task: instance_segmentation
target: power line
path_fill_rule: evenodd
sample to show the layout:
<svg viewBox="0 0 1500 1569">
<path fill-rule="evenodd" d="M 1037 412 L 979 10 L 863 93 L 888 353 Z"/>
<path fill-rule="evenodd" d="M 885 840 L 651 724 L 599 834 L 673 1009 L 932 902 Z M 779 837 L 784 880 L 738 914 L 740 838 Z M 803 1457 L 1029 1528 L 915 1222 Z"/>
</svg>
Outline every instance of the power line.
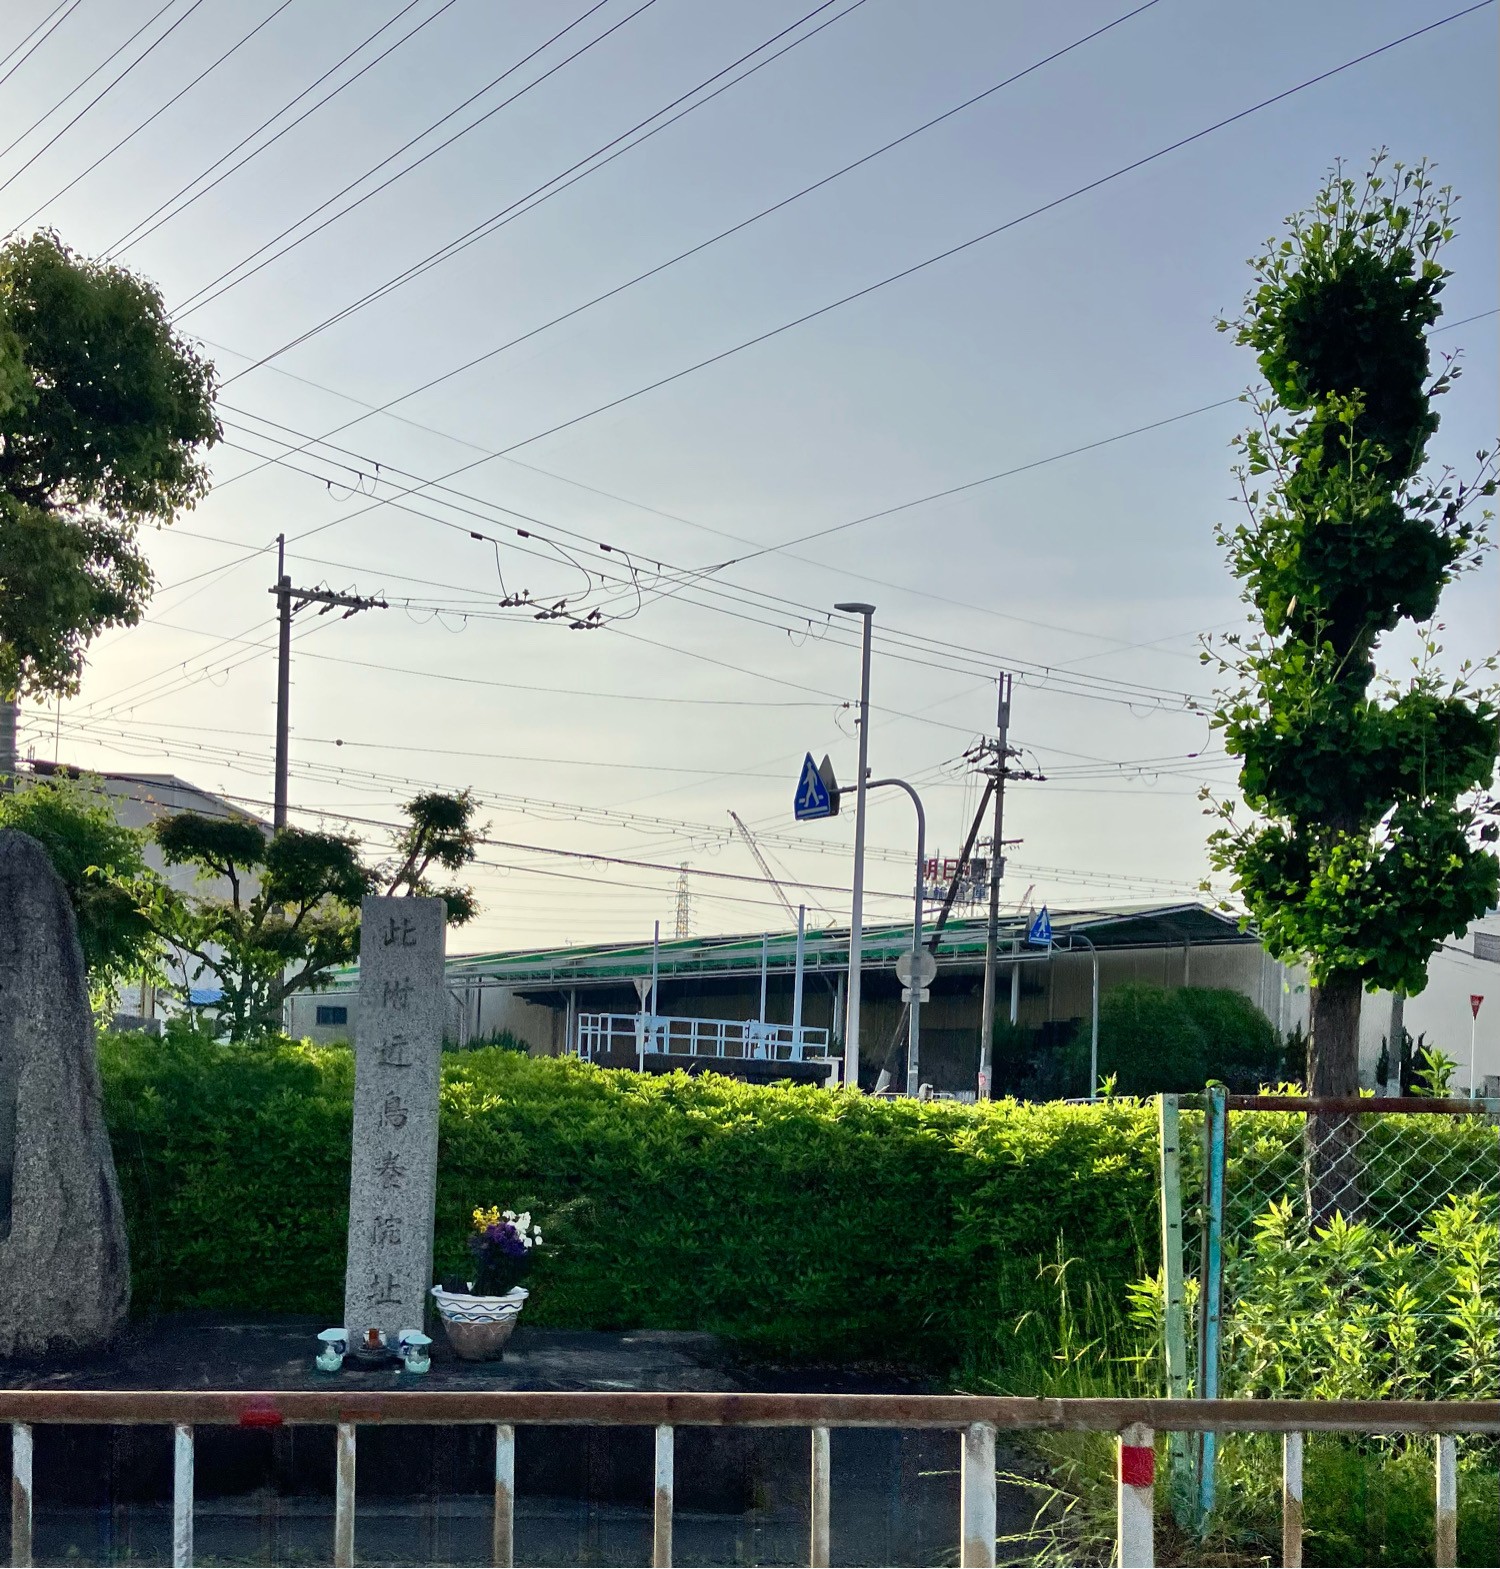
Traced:
<svg viewBox="0 0 1500 1569">
<path fill-rule="evenodd" d="M 527 341 L 552 328 L 706 250 L 948 120 L 1154 6 L 1158 0 L 1145 0 L 1145 3 L 970 97 L 814 182 L 625 281 L 428 381 L 325 434 L 323 439 L 388 410 Z"/>
<path fill-rule="evenodd" d="M 71 119 L 9 176 L 0 182 L 0 191 L 4 190 L 23 174 L 142 62 L 203 4 L 205 0 L 193 0 L 186 10 L 175 20 Z M 14 142 L 3 151 L 7 153 L 15 146 Z"/>
<path fill-rule="evenodd" d="M 457 254 L 524 213 L 530 211 L 698 109 L 860 7 L 866 0 L 852 0 L 844 9 L 699 99 L 671 115 L 669 111 L 700 93 L 703 89 L 827 8 L 835 0 L 824 0 L 812 11 L 633 126 L 470 229 L 336 313 L 238 373 L 244 375 L 275 358 Z M 637 137 L 636 133 L 664 115 L 670 116 Z M 189 307 L 195 310 L 207 299 Z"/>
<path fill-rule="evenodd" d="M 0 60 L 1 67 L 15 60 L 0 78 L 0 85 L 4 84 L 47 40 L 78 7 L 82 0 L 60 0 L 58 4 L 9 51 Z M 24 48 L 43 28 L 47 29 L 28 49 Z"/>
<path fill-rule="evenodd" d="M 1208 700 L 1178 689 L 1169 689 L 1093 675 L 994 654 L 979 653 L 918 634 L 889 629 L 878 634 L 882 653 L 905 662 L 949 674 L 960 673 L 992 678 L 1001 661 L 1010 663 L 1031 685 L 1042 684 L 1056 693 L 1115 703 L 1133 709 L 1197 712 Z M 821 607 L 801 606 L 778 596 L 700 581 L 690 585 L 711 597 L 706 601 L 684 591 L 688 584 L 680 581 L 673 585 L 672 593 L 684 603 L 731 616 L 746 623 L 764 627 L 789 635 L 804 635 L 816 629 L 821 637 L 828 637 L 830 628 L 843 631 L 842 622 L 835 624 L 831 614 Z M 387 498 L 360 510 L 364 513 L 383 504 L 498 546 L 501 542 L 468 526 Z M 609 618 L 601 617 L 589 623 L 590 629 L 604 629 L 648 643 L 654 640 L 625 632 Z M 454 606 L 452 610 L 468 619 L 511 619 L 469 606 Z M 540 528 L 545 527 L 538 518 L 474 497 L 482 506 L 523 518 Z M 793 627 L 752 614 L 748 610 L 768 610 L 770 614 L 792 615 L 799 624 Z M 946 725 L 944 721 L 887 710 L 898 715 L 970 733 L 969 727 Z M 674 646 L 671 651 L 734 669 L 741 668 Z M 438 503 L 483 520 L 490 516 L 436 497 Z M 603 581 L 612 580 L 625 586 L 627 581 L 596 566 L 588 569 Z M 322 478 L 279 457 L 271 459 L 309 477 Z M 506 544 L 527 554 L 547 559 L 544 554 L 508 540 Z M 506 525 L 521 539 L 532 538 L 533 530 Z M 623 548 L 598 541 L 595 548 L 611 553 Z M 832 646 L 852 649 L 853 643 L 834 636 Z M 314 527 L 293 538 L 297 542 L 321 531 Z M 760 671 L 743 672 L 761 679 L 777 680 Z M 634 576 L 628 583 L 638 594 L 642 586 Z M 423 487 L 414 486 L 397 494 L 409 495 Z M 673 568 L 671 572 L 691 577 L 687 569 Z M 570 624 L 581 629 L 584 623 L 575 621 Z M 446 488 L 434 481 L 432 488 Z M 654 562 L 660 572 L 663 564 Z"/>
<path fill-rule="evenodd" d="M 1357 56 L 1122 166 L 1028 211 L 803 314 L 583 412 L 556 423 L 443 475 L 445 481 L 617 408 L 877 292 L 1060 207 L 1244 119 L 1451 22 L 1488 7 L 1495 0 L 1480 0 L 1475 4 Z M 334 322 L 330 317 L 327 322 L 296 339 L 229 379 L 235 381 Z"/>
<path fill-rule="evenodd" d="M 10 143 L 0 150 L 0 158 L 4 157 L 35 131 L 113 61 L 138 37 L 175 4 L 177 0 L 168 0 L 101 62 L 47 109 Z"/>
<path fill-rule="evenodd" d="M 20 231 L 52 203 L 58 200 L 175 104 L 247 43 L 296 0 L 280 0 L 279 4 L 266 16 L 220 55 L 174 95 L 122 137 L 65 185 L 13 227 L 12 233 Z"/>
<path fill-rule="evenodd" d="M 267 250 L 425 138 L 608 4 L 610 0 L 596 0 L 583 13 L 524 55 L 486 85 L 331 196 L 182 301 L 174 314 L 179 320 L 240 283 L 379 193 L 479 126 L 649 9 L 657 0 L 644 0 L 640 6 L 451 136 L 317 226 L 247 271 L 221 291 L 218 286 Z"/>
<path fill-rule="evenodd" d="M 166 211 L 197 184 L 225 162 L 378 38 L 423 0 L 409 0 L 389 19 L 218 158 L 103 251 L 106 257 L 116 258 L 180 214 L 267 149 L 452 7 L 458 0 L 447 0 L 409 31 L 254 150 L 171 211 Z"/>
</svg>

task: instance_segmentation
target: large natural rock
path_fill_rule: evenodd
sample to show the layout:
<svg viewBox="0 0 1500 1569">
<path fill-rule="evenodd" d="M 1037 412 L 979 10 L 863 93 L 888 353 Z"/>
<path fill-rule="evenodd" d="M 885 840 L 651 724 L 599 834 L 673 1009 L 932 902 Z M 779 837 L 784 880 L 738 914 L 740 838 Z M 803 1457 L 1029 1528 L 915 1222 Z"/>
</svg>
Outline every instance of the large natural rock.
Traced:
<svg viewBox="0 0 1500 1569">
<path fill-rule="evenodd" d="M 0 829 L 0 1356 L 33 1356 L 94 1349 L 114 1338 L 125 1320 L 129 1298 L 129 1264 L 122 1205 L 103 1113 L 91 1010 L 74 915 L 65 890 L 42 847 L 27 834 Z"/>
</svg>

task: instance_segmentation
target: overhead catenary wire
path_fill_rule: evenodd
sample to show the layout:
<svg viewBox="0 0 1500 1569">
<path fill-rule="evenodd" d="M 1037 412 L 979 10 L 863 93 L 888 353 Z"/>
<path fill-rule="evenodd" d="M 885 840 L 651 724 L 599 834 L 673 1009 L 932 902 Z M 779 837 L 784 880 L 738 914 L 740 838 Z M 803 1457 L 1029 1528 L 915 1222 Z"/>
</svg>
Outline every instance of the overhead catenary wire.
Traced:
<svg viewBox="0 0 1500 1569">
<path fill-rule="evenodd" d="M 755 547 L 757 555 L 784 554 L 791 560 L 827 569 L 827 564 L 789 550 L 790 545 L 895 515 L 1144 434 L 1243 401 L 1243 394 L 1236 394 L 972 480 L 913 498 L 768 547 L 731 531 L 581 481 L 551 469 L 510 456 L 503 458 L 506 463 L 622 504 L 701 531 Z M 859 571 L 841 562 L 839 576 L 892 589 L 1001 620 L 1110 644 L 1105 652 L 1150 645 L 1134 644 L 1086 628 L 1064 626 L 939 593 L 912 582 L 897 582 Z M 380 412 L 382 407 L 366 403 L 350 394 L 275 365 L 275 373 L 371 411 Z M 387 411 L 389 418 L 479 452 L 490 452 L 483 445 Z M 1434 326 L 1431 336 L 1500 314 L 1500 307 Z M 217 485 L 220 489 L 271 465 L 275 459 L 269 458 Z M 305 437 L 299 452 L 317 443 L 312 437 Z M 251 356 L 215 345 L 246 360 Z M 1077 659 L 1058 662 L 1072 665 Z"/>
<path fill-rule="evenodd" d="M 446 0 L 405 34 L 243 158 L 189 196 L 194 186 L 219 169 L 241 150 L 424 0 L 408 0 L 388 19 L 299 92 L 112 243 L 102 252 L 107 259 L 115 259 L 182 213 L 361 78 L 453 6 L 458 0 Z"/>
<path fill-rule="evenodd" d="M 876 636 L 884 651 L 910 662 L 944 670 L 991 676 L 998 668 L 1014 668 L 1022 678 L 1045 682 L 1050 690 L 1067 691 L 1069 695 L 1090 697 L 1138 708 L 1163 707 L 1195 712 L 1208 701 L 1190 692 L 1059 669 L 1034 661 L 998 654 L 976 655 L 970 650 L 923 636 L 884 629 Z M 825 627 L 842 626 L 843 617 L 836 624 L 824 607 L 802 605 L 756 591 L 701 581 L 708 569 L 669 568 L 670 572 L 681 575 L 685 580 L 673 589 L 684 602 L 722 611 L 743 620 L 793 634 L 803 631 L 812 617 Z M 429 493 L 449 488 L 432 481 L 426 487 L 430 498 L 468 517 L 485 520 L 497 512 L 524 520 L 526 529 L 510 525 L 512 533 L 525 538 L 549 526 L 533 515 L 457 491 L 486 512 Z M 399 499 L 416 493 L 425 487 L 415 485 L 397 491 L 397 498 L 383 498 L 360 510 L 366 512 L 385 505 L 486 541 L 494 537 L 476 532 L 472 526 L 412 507 Z M 735 605 L 766 610 L 795 618 L 796 625 L 767 621 Z M 942 650 L 943 662 L 918 657 L 902 639 L 913 639 L 930 650 Z M 625 586 L 632 580 L 594 565 L 591 570 L 603 580 L 611 579 Z M 273 461 L 314 478 L 324 477 L 274 454 Z M 298 542 L 323 531 L 318 526 L 291 537 L 290 543 Z M 594 549 L 610 552 L 620 548 L 602 541 L 587 541 Z M 502 542 L 524 554 L 540 555 L 509 538 Z M 726 602 L 722 604 L 695 598 L 695 592 Z M 852 646 L 835 636 L 834 646 Z M 466 613 L 478 620 L 482 613 L 470 609 Z M 605 620 L 603 627 L 619 632 Z"/>
</svg>

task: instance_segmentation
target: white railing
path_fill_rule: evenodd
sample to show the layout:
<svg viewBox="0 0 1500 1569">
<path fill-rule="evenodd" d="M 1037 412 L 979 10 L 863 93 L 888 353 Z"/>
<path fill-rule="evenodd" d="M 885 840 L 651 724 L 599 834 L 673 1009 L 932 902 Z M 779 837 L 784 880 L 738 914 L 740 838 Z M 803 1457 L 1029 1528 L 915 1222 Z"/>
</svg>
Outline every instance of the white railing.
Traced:
<svg viewBox="0 0 1500 1569">
<path fill-rule="evenodd" d="M 993 1569 L 997 1555 L 996 1432 L 1091 1431 L 1115 1435 L 1117 1461 L 1117 1564 L 1134 1569 L 1154 1564 L 1156 1452 L 1161 1435 L 1191 1432 L 1270 1432 L 1283 1434 L 1283 1565 L 1300 1566 L 1303 1560 L 1303 1434 L 1427 1434 L 1435 1452 L 1434 1562 L 1441 1569 L 1457 1564 L 1457 1433 L 1500 1434 L 1500 1402 L 1065 1399 L 934 1395 L 817 1395 L 689 1392 L 591 1391 L 105 1391 L 0 1389 L 0 1422 L 12 1425 L 11 1563 L 33 1563 L 33 1430 L 44 1423 L 173 1426 L 173 1563 L 182 1569 L 193 1564 L 195 1429 L 204 1426 L 271 1428 L 294 1424 L 337 1427 L 333 1565 L 355 1564 L 357 1428 L 361 1425 L 488 1425 L 494 1433 L 492 1564 L 509 1567 L 515 1559 L 515 1455 L 518 1426 L 626 1426 L 655 1428 L 652 1565 L 669 1569 L 673 1561 L 675 1429 L 683 1426 L 810 1429 L 810 1564 L 816 1569 L 830 1560 L 830 1428 L 951 1429 L 962 1435 L 957 1557 L 961 1569 Z"/>
<path fill-rule="evenodd" d="M 825 1063 L 835 1066 L 829 1055 L 829 1031 L 822 1028 L 756 1021 L 669 1017 L 650 1014 L 579 1014 L 575 1052 L 585 1060 L 631 1054 L 639 1058 L 647 1054 L 698 1058 Z"/>
</svg>

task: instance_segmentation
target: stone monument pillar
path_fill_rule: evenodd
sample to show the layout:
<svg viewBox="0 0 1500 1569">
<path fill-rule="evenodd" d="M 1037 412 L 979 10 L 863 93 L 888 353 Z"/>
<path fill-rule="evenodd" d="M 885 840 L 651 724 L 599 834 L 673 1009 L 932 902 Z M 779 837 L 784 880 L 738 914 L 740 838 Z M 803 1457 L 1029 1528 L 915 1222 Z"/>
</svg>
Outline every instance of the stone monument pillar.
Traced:
<svg viewBox="0 0 1500 1569">
<path fill-rule="evenodd" d="M 393 1347 L 399 1329 L 422 1328 L 431 1275 L 437 1156 L 439 1088 L 445 1000 L 443 969 L 447 909 L 441 899 L 371 897 L 362 902 L 359 993 L 356 1010 L 354 1111 L 344 1325 L 355 1341 L 370 1327 L 382 1330 Z"/>
<path fill-rule="evenodd" d="M 42 846 L 25 833 L 0 829 L 0 1357 L 80 1352 L 106 1345 L 124 1325 L 129 1301 L 129 1261 L 122 1205 L 104 1118 L 86 976 L 71 903 Z"/>
</svg>

